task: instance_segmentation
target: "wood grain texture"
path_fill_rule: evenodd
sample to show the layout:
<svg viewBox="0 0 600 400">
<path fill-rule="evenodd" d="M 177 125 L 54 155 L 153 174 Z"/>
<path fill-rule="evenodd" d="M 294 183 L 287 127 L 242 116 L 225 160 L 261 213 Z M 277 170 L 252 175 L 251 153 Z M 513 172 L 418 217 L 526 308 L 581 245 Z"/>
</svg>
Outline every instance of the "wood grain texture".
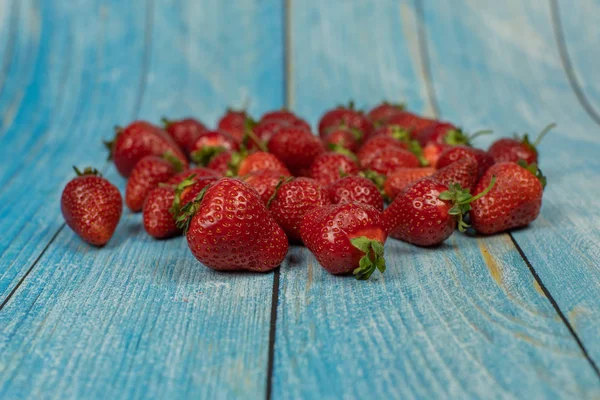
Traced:
<svg viewBox="0 0 600 400">
<path fill-rule="evenodd" d="M 545 191 L 541 216 L 529 228 L 514 232 L 514 237 L 595 362 L 600 363 L 600 272 L 597 261 L 600 254 L 600 186 L 594 183 L 600 174 L 598 125 L 580 104 L 566 77 L 552 31 L 550 9 L 547 3 L 523 3 L 515 0 L 503 5 L 480 7 L 471 2 L 441 2 L 435 7 L 431 5 L 425 11 L 434 76 L 434 82 L 443 116 L 473 130 L 485 127 L 496 131 L 494 137 L 482 138 L 480 143 L 485 145 L 500 135 L 528 131 L 534 133 L 550 122 L 558 122 L 558 128 L 544 139 L 540 147 L 542 169 L 550 181 Z M 462 10 L 460 19 L 448 16 L 457 6 Z"/>
<path fill-rule="evenodd" d="M 201 397 L 214 398 L 263 397 L 265 392 L 273 274 L 215 274 L 194 261 L 183 239 L 161 242 L 148 238 L 141 225 L 141 216 L 126 212 L 109 246 L 99 250 L 87 246 L 67 228 L 61 230 L 59 199 L 63 184 L 71 178 L 70 165 L 88 162 L 101 166 L 106 156 L 99 141 L 110 136 L 114 123 L 126 123 L 139 116 L 156 121 L 164 114 L 173 117 L 195 114 L 212 124 L 229 103 L 240 107 L 247 95 L 251 101 L 250 110 L 256 113 L 283 106 L 282 11 L 280 2 L 239 1 L 230 6 L 218 1 L 173 1 L 123 2 L 82 2 L 75 6 L 68 0 L 32 4 L 32 11 L 41 17 L 42 38 L 49 29 L 65 29 L 71 44 L 62 98 L 55 85 L 60 69 L 53 66 L 32 83 L 22 83 L 20 89 L 32 87 L 41 97 L 32 96 L 19 109 L 18 115 L 3 134 L 2 141 L 19 143 L 18 130 L 38 129 L 37 136 L 27 130 L 27 139 L 35 142 L 25 157 L 13 158 L 26 168 L 3 175 L 9 182 L 0 194 L 0 200 L 11 206 L 2 210 L 2 221 L 13 221 L 2 241 L 1 299 L 5 299 L 26 272 L 30 271 L 0 313 L 0 397 L 144 398 Z M 45 61 L 55 49 L 47 42 L 36 50 Z M 111 166 L 107 176 L 123 189 L 124 183 Z M 20 181 L 29 176 L 45 177 L 24 187 Z M 33 263 L 55 233 L 59 232 L 32 270 Z M 38 110 L 58 110 L 37 120 Z M 28 193 L 32 202 L 16 202 Z"/>
<path fill-rule="evenodd" d="M 434 250 L 424 250 L 392 240 L 386 244 L 388 267 L 385 276 L 366 283 L 333 277 L 324 272 L 306 249 L 296 248 L 282 268 L 275 348 L 274 397 L 377 398 L 495 397 L 506 398 L 527 396 L 592 398 L 600 395 L 600 382 L 581 350 L 534 279 L 508 235 L 474 239 L 455 234 L 446 245 Z M 316 2 L 292 2 L 292 75 L 294 107 L 314 123 L 324 108 L 353 97 L 372 105 L 382 97 L 405 99 L 415 111 L 432 111 L 432 100 L 427 98 L 425 61 L 413 59 L 419 57 L 416 21 L 406 22 L 419 13 L 412 3 L 390 1 L 368 6 L 346 1 L 340 8 Z M 466 106 L 460 97 L 448 92 L 439 95 L 457 108 Z M 449 22 L 459 18 L 448 2 L 448 8 L 443 10 Z M 444 78 L 459 86 L 467 78 L 457 79 L 446 69 Z M 482 119 L 472 115 L 469 128 L 478 129 Z M 343 24 L 360 19 L 378 21 L 372 24 Z M 459 54 L 458 46 L 454 44 L 445 51 Z M 437 74 L 441 59 L 431 68 Z M 453 28 L 446 26 L 447 36 Z M 317 39 L 317 32 L 325 35 Z"/>
</svg>

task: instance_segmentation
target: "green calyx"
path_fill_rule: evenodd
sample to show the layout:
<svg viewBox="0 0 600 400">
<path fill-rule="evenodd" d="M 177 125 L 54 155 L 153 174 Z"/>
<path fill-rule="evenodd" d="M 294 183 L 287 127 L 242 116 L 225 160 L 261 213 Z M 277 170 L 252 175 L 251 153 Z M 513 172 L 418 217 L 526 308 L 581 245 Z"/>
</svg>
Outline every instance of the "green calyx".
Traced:
<svg viewBox="0 0 600 400">
<path fill-rule="evenodd" d="M 419 161 L 421 166 L 424 167 L 429 165 L 429 163 L 423 154 L 423 150 L 419 142 L 415 140 L 410 140 L 408 143 L 408 150 L 412 153 L 417 157 Z"/>
<path fill-rule="evenodd" d="M 113 158 L 113 150 L 114 144 L 119 135 L 123 132 L 123 128 L 119 126 L 115 126 L 114 129 L 115 135 L 113 139 L 107 141 L 103 141 L 103 144 L 108 151 L 109 153 L 107 159 L 108 160 L 112 160 Z"/>
<path fill-rule="evenodd" d="M 168 119 L 168 118 L 164 116 L 162 117 L 161 118 L 161 122 L 163 126 L 163 128 L 167 129 L 173 122 L 173 121 Z"/>
<path fill-rule="evenodd" d="M 526 147 L 530 149 L 537 155 L 537 147 L 548 132 L 549 132 L 556 127 L 556 123 L 551 123 L 544 128 L 538 135 L 534 142 L 531 142 L 527 133 L 524 134 L 522 138 L 516 135 L 516 139 L 522 142 Z"/>
<path fill-rule="evenodd" d="M 453 204 L 452 208 L 448 211 L 448 214 L 454 216 L 458 219 L 458 228 L 460 232 L 464 232 L 469 226 L 463 219 L 463 216 L 471 210 L 471 203 L 488 194 L 493 187 L 496 181 L 496 177 L 493 176 L 490 183 L 487 188 L 475 196 L 472 196 L 469 189 L 463 189 L 459 183 L 453 183 L 448 186 L 448 190 L 439 194 L 439 199 L 442 200 L 451 202 Z"/>
<path fill-rule="evenodd" d="M 382 196 L 386 196 L 383 188 L 387 176 L 383 175 L 371 170 L 360 171 L 359 176 L 366 178 L 372 181 L 377 187 L 382 195 Z"/>
<path fill-rule="evenodd" d="M 345 155 L 351 159 L 356 162 L 357 158 L 355 154 L 351 151 L 344 147 L 343 145 L 335 143 L 329 143 L 327 146 L 329 150 L 336 153 Z"/>
<path fill-rule="evenodd" d="M 194 200 L 186 204 L 180 208 L 179 213 L 176 220 L 176 224 L 178 228 L 182 229 L 185 234 L 189 230 L 189 226 L 193 217 L 199 209 L 203 198 L 210 184 L 202 189 L 194 199 Z"/>
<path fill-rule="evenodd" d="M 228 168 L 225 174 L 226 177 L 234 177 L 238 175 L 239 168 L 242 162 L 247 158 L 248 154 L 247 150 L 244 145 L 240 151 L 231 153 L 231 158 L 228 164 Z"/>
<path fill-rule="evenodd" d="M 531 173 L 539 180 L 542 185 L 543 188 L 545 189 L 547 183 L 547 179 L 545 175 L 544 175 L 539 167 L 535 162 L 528 165 L 525 161 L 526 160 L 520 160 L 516 163 Z"/>
<path fill-rule="evenodd" d="M 223 152 L 226 151 L 226 148 L 222 146 L 206 146 L 202 148 L 191 153 L 191 157 L 194 162 L 199 165 L 206 166 L 214 157 Z"/>
<path fill-rule="evenodd" d="M 475 132 L 469 135 L 464 132 L 460 129 L 453 129 L 448 131 L 444 138 L 444 142 L 449 145 L 455 146 L 462 145 L 468 146 L 472 146 L 472 141 L 478 136 L 492 133 L 492 130 L 483 130 Z"/>
<path fill-rule="evenodd" d="M 181 160 L 177 157 L 170 151 L 168 151 L 163 154 L 161 158 L 170 163 L 173 167 L 176 172 L 180 172 L 183 171 L 184 166 Z"/>
<path fill-rule="evenodd" d="M 266 205 L 267 209 L 269 209 L 271 204 L 277 196 L 279 189 L 285 184 L 293 180 L 295 178 L 293 177 L 281 177 L 278 182 L 275 188 L 273 195 L 268 200 Z"/>
<path fill-rule="evenodd" d="M 174 219 L 177 219 L 180 213 L 181 209 L 181 196 L 184 190 L 189 187 L 193 185 L 196 181 L 194 178 L 196 177 L 196 173 L 189 176 L 175 187 L 175 196 L 172 205 L 169 209 L 169 211 L 172 215 Z"/>
<path fill-rule="evenodd" d="M 77 166 L 73 166 L 73 168 L 77 176 L 86 176 L 90 175 L 95 176 L 102 177 L 102 175 L 96 168 L 90 167 L 85 167 L 83 171 L 83 172 L 76 167 Z"/>
<path fill-rule="evenodd" d="M 356 238 L 350 239 L 351 244 L 356 248 L 366 254 L 359 260 L 359 267 L 354 270 L 353 273 L 354 277 L 358 280 L 367 280 L 377 268 L 382 274 L 386 269 L 384 254 L 384 245 L 379 241 L 367 238 L 364 235 Z"/>
<path fill-rule="evenodd" d="M 393 138 L 402 142 L 409 143 L 411 140 L 411 135 L 409 131 L 405 129 L 398 125 L 393 125 L 390 127 L 391 131 L 391 135 Z"/>
</svg>

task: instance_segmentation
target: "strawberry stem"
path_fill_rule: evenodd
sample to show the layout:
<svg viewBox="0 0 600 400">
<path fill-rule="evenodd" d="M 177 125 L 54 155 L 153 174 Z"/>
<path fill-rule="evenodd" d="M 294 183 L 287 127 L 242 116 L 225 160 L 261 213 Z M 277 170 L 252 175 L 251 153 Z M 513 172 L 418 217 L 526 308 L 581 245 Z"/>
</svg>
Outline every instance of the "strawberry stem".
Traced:
<svg viewBox="0 0 600 400">
<path fill-rule="evenodd" d="M 353 274 L 357 280 L 367 280 L 377 268 L 382 274 L 386 269 L 384 254 L 384 245 L 380 241 L 371 239 L 364 236 L 350 239 L 351 244 L 356 248 L 366 254 L 359 260 L 359 267 L 354 270 Z"/>
<path fill-rule="evenodd" d="M 208 185 L 201 190 L 195 198 L 194 200 L 188 203 L 181 208 L 179 215 L 176 220 L 176 224 L 178 228 L 182 229 L 184 233 L 187 233 L 191 220 L 198 210 L 200 208 L 201 202 L 206 192 L 212 185 Z"/>
<path fill-rule="evenodd" d="M 533 144 L 534 147 L 537 147 L 546 134 L 550 131 L 555 128 L 557 124 L 556 123 L 552 123 L 548 125 L 540 132 L 540 133 L 536 139 Z"/>
<path fill-rule="evenodd" d="M 161 118 L 161 122 L 164 128 L 167 129 L 173 122 L 173 121 L 168 119 L 168 118 L 164 116 L 162 117 Z"/>
<path fill-rule="evenodd" d="M 492 130 L 488 129 L 487 130 L 483 130 L 477 131 L 468 136 L 468 139 L 470 143 L 474 138 L 475 138 L 479 136 L 484 135 L 492 134 L 493 132 Z"/>
<path fill-rule="evenodd" d="M 102 177 L 102 175 L 96 168 L 90 167 L 85 167 L 82 173 L 76 166 L 72 166 L 77 176 L 82 176 L 91 175 L 95 176 Z"/>
<path fill-rule="evenodd" d="M 175 191 L 175 196 L 172 205 L 169 209 L 169 211 L 172 215 L 175 220 L 178 217 L 181 209 L 181 196 L 184 190 L 189 187 L 193 185 L 196 181 L 194 178 L 196 177 L 196 174 L 192 174 L 184 179 L 183 181 L 176 186 Z"/>
<path fill-rule="evenodd" d="M 277 196 L 278 192 L 282 185 L 286 184 L 294 179 L 294 177 L 281 177 L 276 186 L 273 194 L 269 199 L 266 206 L 268 210 L 269 209 L 271 204 Z"/>
<path fill-rule="evenodd" d="M 496 180 L 496 176 L 492 176 L 490 184 L 480 193 L 474 196 L 471 195 L 469 189 L 463 189 L 459 183 L 453 183 L 448 186 L 448 190 L 441 193 L 438 196 L 440 200 L 449 201 L 453 204 L 452 208 L 448 211 L 449 215 L 457 216 L 458 220 L 458 227 L 459 231 L 463 232 L 470 226 L 463 219 L 464 215 L 471 210 L 471 203 L 488 194 L 495 184 Z"/>
<path fill-rule="evenodd" d="M 179 158 L 174 155 L 171 151 L 168 151 L 163 154 L 161 158 L 170 163 L 173 167 L 176 172 L 181 172 L 183 169 L 183 164 Z"/>
</svg>

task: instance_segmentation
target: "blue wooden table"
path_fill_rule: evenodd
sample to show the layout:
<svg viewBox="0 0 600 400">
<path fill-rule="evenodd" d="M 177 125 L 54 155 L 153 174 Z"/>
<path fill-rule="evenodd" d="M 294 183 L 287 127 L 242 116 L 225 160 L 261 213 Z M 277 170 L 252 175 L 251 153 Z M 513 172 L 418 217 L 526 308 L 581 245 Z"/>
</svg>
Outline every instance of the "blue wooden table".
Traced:
<svg viewBox="0 0 600 400">
<path fill-rule="evenodd" d="M 0 398 L 292 398 L 600 398 L 600 105 L 599 0 L 504 1 L 434 0 L 323 1 L 319 0 L 150 0 L 144 1 L 0 0 Z M 226 106 L 248 105 L 254 116 L 286 105 L 314 124 L 324 109 L 350 99 L 366 107 L 385 99 L 406 101 L 412 110 L 453 121 L 471 131 L 491 127 L 496 135 L 476 142 L 484 147 L 500 135 L 539 130 L 551 121 L 559 125 L 541 144 L 541 165 L 549 179 L 541 215 L 529 228 L 491 237 L 469 238 L 457 233 L 441 248 L 425 250 L 391 240 L 386 246 L 389 271 L 366 282 L 328 275 L 305 248 L 293 247 L 281 268 L 270 274 L 215 273 L 195 261 L 182 238 L 157 242 L 142 231 L 141 216 L 125 212 L 114 238 L 102 250 L 87 246 L 65 225 L 58 206 L 62 188 L 72 176 L 71 165 L 95 165 L 123 190 L 125 182 L 106 161 L 101 141 L 111 136 L 111 127 L 140 117 L 157 123 L 160 117 L 195 115 L 213 125 Z"/>
</svg>

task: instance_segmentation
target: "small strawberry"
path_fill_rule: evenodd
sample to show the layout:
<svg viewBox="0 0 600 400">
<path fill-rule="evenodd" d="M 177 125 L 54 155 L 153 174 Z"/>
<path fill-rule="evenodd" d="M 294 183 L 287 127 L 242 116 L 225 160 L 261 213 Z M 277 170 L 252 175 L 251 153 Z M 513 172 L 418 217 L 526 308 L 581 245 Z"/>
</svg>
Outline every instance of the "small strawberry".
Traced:
<svg viewBox="0 0 600 400">
<path fill-rule="evenodd" d="M 146 156 L 151 155 L 160 156 L 166 152 L 170 152 L 182 162 L 187 167 L 187 159 L 184 153 L 170 136 L 164 131 L 156 126 L 144 121 L 136 121 L 123 128 L 119 127 L 115 127 L 116 135 L 112 141 L 104 142 L 110 153 L 108 158 L 113 160 L 117 169 L 122 176 L 128 178 L 137 162 Z"/>
<path fill-rule="evenodd" d="M 422 168 L 401 168 L 390 174 L 384 182 L 383 187 L 385 195 L 389 200 L 395 199 L 399 193 L 400 193 L 409 186 L 422 178 L 433 175 L 436 170 L 430 167 L 424 167 Z"/>
<path fill-rule="evenodd" d="M 224 132 L 208 131 L 201 134 L 193 145 L 191 155 L 192 160 L 197 164 L 206 165 L 217 155 L 225 151 L 235 151 L 239 150 L 239 145 L 238 141 L 228 134 Z"/>
<path fill-rule="evenodd" d="M 157 239 L 164 239 L 176 236 L 182 232 L 176 225 L 175 220 L 169 210 L 171 208 L 175 195 L 174 186 L 168 185 L 157 187 L 150 191 L 144 203 L 143 210 L 143 224 L 146 231 L 149 235 Z"/>
<path fill-rule="evenodd" d="M 357 153 L 358 162 L 362 165 L 367 165 L 376 154 L 381 150 L 391 148 L 408 149 L 408 144 L 405 142 L 397 140 L 389 136 L 385 135 L 379 135 L 373 137 L 367 141 L 362 145 Z"/>
<path fill-rule="evenodd" d="M 431 177 L 431 179 L 435 180 L 449 187 L 454 183 L 458 183 L 464 189 L 473 190 L 478 180 L 478 165 L 474 158 L 469 157 L 465 157 L 447 166 L 436 171 Z"/>
<path fill-rule="evenodd" d="M 395 125 L 399 126 L 412 133 L 417 132 L 433 124 L 437 123 L 437 121 L 432 119 L 426 118 L 407 111 L 394 114 L 387 119 L 386 125 Z"/>
<path fill-rule="evenodd" d="M 177 185 L 190 176 L 193 175 L 197 178 L 206 177 L 219 177 L 220 175 L 214 170 L 204 167 L 194 167 L 182 171 L 176 174 L 165 183 L 173 185 Z"/>
<path fill-rule="evenodd" d="M 258 140 L 262 143 L 268 143 L 272 136 L 279 131 L 283 126 L 291 126 L 284 122 L 279 121 L 275 120 L 268 120 L 263 122 L 259 122 L 257 125 L 252 128 L 252 131 Z M 258 146 L 252 141 L 248 143 L 249 149 L 258 148 Z"/>
<path fill-rule="evenodd" d="M 341 149 L 345 149 L 351 152 L 355 152 L 358 148 L 362 139 L 362 132 L 357 130 L 343 127 L 337 127 L 339 128 L 334 128 L 329 132 L 324 140 L 325 145 L 331 150 Z"/>
<path fill-rule="evenodd" d="M 384 256 L 384 246 L 387 236 L 381 212 L 367 205 L 356 203 L 346 203 L 314 209 L 305 215 L 301 228 L 301 237 L 306 246 L 315 256 L 321 265 L 329 272 L 333 274 L 347 274 L 352 272 L 357 279 L 361 280 L 368 279 L 377 268 L 382 274 L 386 268 Z"/>
<path fill-rule="evenodd" d="M 210 161 L 207 166 L 208 169 L 212 170 L 219 176 L 225 176 L 228 172 L 230 163 L 233 157 L 233 152 L 229 151 L 225 151 L 218 154 L 214 157 Z"/>
<path fill-rule="evenodd" d="M 475 188 L 475 194 L 481 193 L 489 184 L 496 176 L 497 182 L 488 195 L 472 203 L 471 217 L 473 228 L 483 234 L 492 234 L 520 227 L 526 226 L 535 220 L 539 214 L 541 207 L 543 190 L 547 181 L 535 163 L 527 166 L 522 160 L 520 164 L 509 162 L 498 163 L 489 168 Z"/>
<path fill-rule="evenodd" d="M 171 178 L 178 172 L 182 171 L 183 168 L 178 159 L 169 153 L 165 153 L 163 157 L 151 156 L 145 157 L 138 162 L 131 173 L 127 183 L 125 194 L 125 202 L 132 212 L 138 212 L 142 210 L 145 199 L 149 192 L 160 184 L 167 181 Z"/>
<path fill-rule="evenodd" d="M 325 113 L 320 119 L 318 129 L 320 137 L 325 138 L 331 130 L 342 126 L 348 128 L 357 130 L 363 133 L 363 137 L 369 137 L 373 129 L 373 126 L 370 120 L 360 111 L 354 109 L 354 105 L 351 101 L 348 107 L 338 107 Z"/>
<path fill-rule="evenodd" d="M 277 186 L 285 177 L 276 171 L 270 170 L 258 170 L 242 177 L 242 180 L 256 190 L 260 197 L 266 205 L 275 192 Z"/>
<path fill-rule="evenodd" d="M 463 158 L 469 157 L 474 159 L 478 166 L 478 176 L 481 177 L 487 170 L 490 166 L 494 164 L 494 160 L 488 153 L 483 150 L 466 146 L 452 146 L 443 151 L 437 160 L 436 167 L 440 169 L 445 167 Z"/>
<path fill-rule="evenodd" d="M 282 109 L 265 113 L 260 119 L 259 124 L 270 122 L 275 122 L 281 124 L 292 126 L 299 128 L 303 128 L 310 131 L 310 125 L 305 121 L 289 110 Z"/>
<path fill-rule="evenodd" d="M 230 164 L 230 174 L 233 175 L 243 176 L 256 171 L 265 170 L 270 170 L 276 172 L 280 175 L 287 176 L 291 176 L 291 174 L 282 161 L 281 161 L 273 154 L 261 151 L 245 156 L 238 156 L 239 160 L 235 158 L 238 153 L 235 153 Z"/>
<path fill-rule="evenodd" d="M 439 122 L 429 126 L 426 128 L 415 133 L 415 138 L 423 147 L 430 143 L 435 143 L 449 145 L 453 146 L 464 145 L 470 146 L 473 139 L 478 136 L 491 133 L 491 130 L 486 130 L 478 131 L 472 134 L 467 134 L 452 124 L 445 122 Z"/>
<path fill-rule="evenodd" d="M 268 150 L 272 153 L 285 164 L 292 174 L 296 176 L 308 175 L 308 170 L 316 158 L 325 152 L 324 146 L 320 139 L 306 130 L 292 127 L 283 127 L 268 141 Z"/>
<path fill-rule="evenodd" d="M 252 120 L 247 114 L 245 110 L 238 110 L 228 109 L 218 122 L 218 131 L 227 133 L 229 136 L 233 137 L 236 141 L 241 142 L 245 134 L 247 126 Z"/>
<path fill-rule="evenodd" d="M 200 135 L 208 130 L 206 126 L 195 118 L 186 118 L 178 120 L 170 120 L 164 117 L 163 116 L 162 121 L 164 129 L 178 145 L 188 156 L 193 150 L 194 144 Z"/>
<path fill-rule="evenodd" d="M 208 187 L 181 210 L 184 214 L 178 219 L 179 225 L 185 229 L 188 245 L 193 255 L 202 263 L 209 268 L 222 271 L 236 271 L 245 270 L 263 272 L 269 271 L 277 267 L 284 259 L 288 249 L 288 243 L 285 233 L 277 224 L 256 193 L 250 186 L 236 179 L 223 178 Z"/>
<path fill-rule="evenodd" d="M 411 138 L 411 135 L 409 131 L 396 125 L 385 125 L 376 129 L 373 133 L 372 137 L 361 148 L 361 156 L 365 153 L 375 153 L 378 149 L 385 148 L 389 146 L 398 147 L 411 151 L 420 161 L 423 166 L 428 165 L 427 161 L 423 156 L 423 150 L 418 141 Z M 390 139 L 397 140 L 394 142 Z"/>
<path fill-rule="evenodd" d="M 392 173 L 401 168 L 415 168 L 420 166 L 421 164 L 419 160 L 414 154 L 407 150 L 395 147 L 390 147 L 378 151 L 369 159 L 368 163 L 362 164 L 363 169 L 369 170 L 385 176 L 389 176 Z"/>
<path fill-rule="evenodd" d="M 315 180 L 308 178 L 293 178 L 282 181 L 269 201 L 267 206 L 276 221 L 285 232 L 290 240 L 300 240 L 300 226 L 303 218 L 306 213 L 314 208 L 318 208 L 330 204 L 330 202 L 327 191 Z"/>
<path fill-rule="evenodd" d="M 70 181 L 63 190 L 61 200 L 61 211 L 68 226 L 85 241 L 96 246 L 103 246 L 110 240 L 119 222 L 122 211 L 122 198 L 117 188 L 107 180 L 103 178 L 97 170 L 88 167 L 82 172 L 74 167 L 77 177 Z"/>
<path fill-rule="evenodd" d="M 393 103 L 383 102 L 373 108 L 369 111 L 367 115 L 372 122 L 377 125 L 386 123 L 389 119 L 389 118 L 402 112 L 405 110 L 405 105 L 401 103 Z"/>
<path fill-rule="evenodd" d="M 507 138 L 503 138 L 496 141 L 492 144 L 488 151 L 496 163 L 505 162 L 517 162 L 520 160 L 524 160 L 526 164 L 538 163 L 538 154 L 537 147 L 545 135 L 557 125 L 555 124 L 551 124 L 544 128 L 533 143 L 530 140 L 527 133 L 523 137 Z"/>
<path fill-rule="evenodd" d="M 329 185 L 327 189 L 330 199 L 333 204 L 343 204 L 353 202 L 369 205 L 380 211 L 383 211 L 383 199 L 376 185 L 370 180 L 364 177 L 358 176 L 347 176 Z"/>
<path fill-rule="evenodd" d="M 332 152 L 323 154 L 316 158 L 310 168 L 310 177 L 314 179 L 322 185 L 326 186 L 338 180 L 342 177 L 347 176 L 357 175 L 360 171 L 358 164 L 348 155 L 339 153 L 330 153 Z"/>
<path fill-rule="evenodd" d="M 494 183 L 493 179 L 489 182 L 489 186 L 476 196 L 471 196 L 468 191 L 461 188 L 459 184 L 453 184 L 449 187 L 430 178 L 423 178 L 410 186 L 396 198 L 384 212 L 384 220 L 387 231 L 390 236 L 400 240 L 420 246 L 432 246 L 442 243 L 453 233 L 457 226 L 463 232 L 468 226 L 463 220 L 463 215 L 471 209 L 470 204 L 488 193 Z"/>
</svg>

